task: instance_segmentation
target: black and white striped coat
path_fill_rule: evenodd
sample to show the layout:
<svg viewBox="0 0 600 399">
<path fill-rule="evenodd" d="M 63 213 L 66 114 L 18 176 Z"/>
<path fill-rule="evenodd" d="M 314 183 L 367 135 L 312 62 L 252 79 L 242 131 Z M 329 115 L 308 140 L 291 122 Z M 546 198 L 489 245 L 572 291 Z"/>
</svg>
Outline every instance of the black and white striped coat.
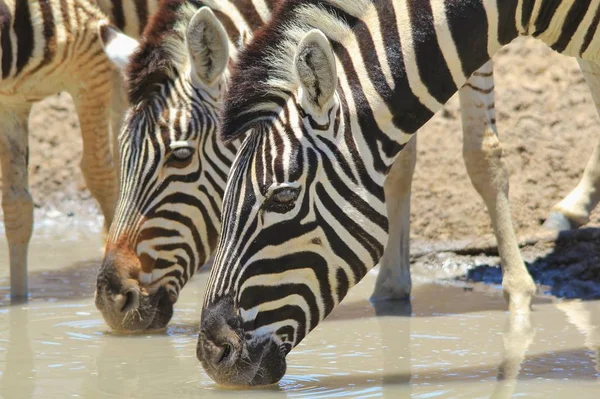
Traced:
<svg viewBox="0 0 600 399">
<path fill-rule="evenodd" d="M 222 230 L 205 298 L 197 355 L 210 376 L 222 384 L 260 384 L 276 382 L 285 372 L 285 355 L 341 301 L 352 286 L 385 257 L 384 250 L 397 243 L 388 241 L 403 220 L 391 220 L 390 203 L 407 192 L 402 186 L 411 157 L 404 156 L 414 134 L 498 49 L 520 35 L 533 35 L 561 53 L 584 59 L 584 67 L 597 68 L 600 35 L 595 34 L 600 20 L 600 4 L 594 1 L 496 0 L 311 0 L 287 1 L 241 53 L 229 85 L 223 115 L 222 137 L 227 141 L 245 137 L 230 172 L 224 198 Z M 493 131 L 484 126 L 477 134 L 473 144 L 481 148 L 468 166 L 472 176 L 485 169 L 474 182 L 489 207 L 508 207 L 506 171 L 500 161 L 501 149 Z M 504 271 L 503 286 L 511 311 L 527 313 L 535 287 L 519 255 L 518 247 L 499 241 Z M 407 296 L 410 283 L 395 293 L 383 281 L 378 290 L 386 296 Z M 395 268 L 386 272 L 389 284 L 395 285 L 409 273 Z M 509 229 L 507 235 L 513 234 L 509 219 L 493 221 L 495 230 Z"/>
<path fill-rule="evenodd" d="M 121 188 L 115 218 L 109 233 L 105 255 L 97 282 L 96 303 L 110 327 L 120 330 L 140 330 L 164 327 L 170 320 L 179 292 L 199 268 L 207 262 L 215 248 L 220 227 L 222 199 L 228 172 L 240 142 L 225 144 L 218 137 L 220 122 L 217 114 L 221 110 L 224 88 L 229 76 L 229 67 L 235 58 L 238 50 L 257 28 L 267 22 L 277 0 L 190 1 L 168 0 L 160 3 L 157 13 L 151 20 L 139 44 L 110 28 L 101 31 L 108 56 L 123 66 L 128 88 L 128 110 L 119 139 L 121 166 Z"/>
</svg>

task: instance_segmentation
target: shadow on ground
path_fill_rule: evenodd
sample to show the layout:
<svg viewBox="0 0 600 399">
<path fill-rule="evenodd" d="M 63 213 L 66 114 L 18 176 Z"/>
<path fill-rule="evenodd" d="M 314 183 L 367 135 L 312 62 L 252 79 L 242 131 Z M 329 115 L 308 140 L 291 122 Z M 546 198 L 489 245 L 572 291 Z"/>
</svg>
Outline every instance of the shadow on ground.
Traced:
<svg viewBox="0 0 600 399">
<path fill-rule="evenodd" d="M 587 300 L 600 299 L 600 228 L 588 228 L 558 233 L 555 241 L 541 240 L 533 244 L 524 246 L 521 250 L 527 267 L 537 284 L 541 285 L 541 291 L 558 297 L 571 299 L 576 298 Z M 469 270 L 464 278 L 469 281 L 480 282 L 491 284 L 501 284 L 502 275 L 498 256 L 489 256 L 490 262 L 481 262 Z M 489 255 L 484 253 L 479 257 Z"/>
</svg>

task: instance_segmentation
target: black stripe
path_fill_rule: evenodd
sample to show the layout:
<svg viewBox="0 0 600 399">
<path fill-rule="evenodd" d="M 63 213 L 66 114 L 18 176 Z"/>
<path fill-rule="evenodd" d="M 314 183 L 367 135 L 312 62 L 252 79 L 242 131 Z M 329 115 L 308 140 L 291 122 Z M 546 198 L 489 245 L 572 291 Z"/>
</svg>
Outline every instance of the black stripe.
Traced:
<svg viewBox="0 0 600 399">
<path fill-rule="evenodd" d="M 522 10 L 521 23 L 521 24 L 526 31 L 528 31 L 528 29 L 531 17 L 535 3 L 535 0 L 523 0 Z"/>
<path fill-rule="evenodd" d="M 580 50 L 580 56 L 584 55 L 583 54 L 588 48 L 591 42 L 594 37 L 598 27 L 598 25 L 600 21 L 600 6 L 596 11 L 595 15 L 592 22 L 587 31 L 584 40 L 584 42 Z"/>
<path fill-rule="evenodd" d="M 503 0 L 497 2 L 498 16 L 498 40 L 500 44 L 504 45 L 509 43 L 517 37 L 518 33 L 516 23 L 516 11 L 518 4 L 518 0 Z"/>
<path fill-rule="evenodd" d="M 71 27 L 70 16 L 68 12 L 69 11 L 68 7 L 68 3 L 67 0 L 60 0 L 60 5 L 62 16 L 62 22 L 66 31 L 70 33 L 71 31 Z"/>
<path fill-rule="evenodd" d="M 349 282 L 347 277 L 343 269 L 339 268 L 336 273 L 336 278 L 338 283 L 337 286 L 337 291 L 338 303 L 342 301 L 342 300 L 346 295 L 349 289 Z"/>
<path fill-rule="evenodd" d="M 535 30 L 532 35 L 535 37 L 543 33 L 547 30 L 554 15 L 557 9 L 564 0 L 541 0 L 542 2 L 535 23 Z"/>
<path fill-rule="evenodd" d="M 55 29 L 54 16 L 52 12 L 52 8 L 50 2 L 45 0 L 40 0 L 39 3 L 43 21 L 43 33 L 45 41 L 43 59 L 41 63 L 36 68 L 31 71 L 31 73 L 35 73 L 43 67 L 47 65 L 52 61 L 56 47 L 57 39 Z"/>
<path fill-rule="evenodd" d="M 17 1 L 13 25 L 15 33 L 17 37 L 17 63 L 16 61 L 17 74 L 22 70 L 29 60 L 33 52 L 34 46 L 34 37 L 29 8 L 29 2 L 25 1 Z"/>
<path fill-rule="evenodd" d="M 263 22 L 261 17 L 252 3 L 245 6 L 238 5 L 238 9 L 240 13 L 252 31 L 255 31 L 263 25 Z"/>
<path fill-rule="evenodd" d="M 488 28 L 487 15 L 484 7 L 480 0 L 465 0 L 458 2 L 451 0 L 445 0 L 445 10 L 447 17 L 448 23 L 457 51 L 462 67 L 463 72 L 466 77 L 470 76 L 490 59 L 488 52 Z"/>
<path fill-rule="evenodd" d="M 230 18 L 228 15 L 218 10 L 213 10 L 213 12 L 217 18 L 223 25 L 228 36 L 232 43 L 237 46 L 241 44 L 239 38 L 240 40 L 240 33 L 238 28 Z"/>
<path fill-rule="evenodd" d="M 384 247 L 379 241 L 368 232 L 362 226 L 343 210 L 337 202 L 330 196 L 328 192 L 321 183 L 316 183 L 316 194 L 319 200 L 323 205 L 340 224 L 345 228 L 348 233 L 352 235 L 359 244 L 370 254 L 372 262 L 374 267 L 380 259 L 383 253 Z M 322 229 L 328 221 L 323 220 L 318 224 Z M 348 255 L 344 253 L 335 253 L 340 257 L 344 258 Z M 363 274 L 355 281 L 358 282 L 363 277 L 366 270 L 362 270 Z M 387 220 L 385 220 L 385 230 L 387 233 Z M 359 210 L 354 203 L 351 205 L 355 205 L 355 209 Z M 361 263 L 363 267 L 365 265 Z"/>
<path fill-rule="evenodd" d="M 139 24 L 139 33 L 141 36 L 148 22 L 148 17 L 147 0 L 135 0 L 135 6 Z"/>
<path fill-rule="evenodd" d="M 561 53 L 565 50 L 573 36 L 579 27 L 589 8 L 591 0 L 576 0 L 571 7 L 564 21 L 559 39 L 550 47 L 554 50 Z"/>
<path fill-rule="evenodd" d="M 125 26 L 125 20 L 123 7 L 122 0 L 112 0 L 113 6 L 113 22 L 119 29 L 123 30 Z"/>
<path fill-rule="evenodd" d="M 387 60 L 391 70 L 394 83 L 394 91 L 389 99 L 385 99 L 390 104 L 388 106 L 393 115 L 392 122 L 398 128 L 407 133 L 414 133 L 429 119 L 433 116 L 433 112 L 423 105 L 420 101 L 414 94 L 409 86 L 402 50 L 402 46 L 397 28 L 397 21 L 391 2 L 378 2 L 375 4 L 381 23 L 381 30 L 386 33 L 383 36 L 384 46 L 386 50 Z M 350 79 L 352 87 L 359 87 L 359 82 L 355 72 L 353 70 Z M 357 103 L 358 107 L 369 106 L 365 99 Z M 349 55 L 345 53 L 344 58 L 349 62 Z M 383 165 L 379 165 L 378 169 L 384 170 Z M 354 95 L 356 102 L 358 96 Z M 363 101 L 366 102 L 363 106 Z"/>
<path fill-rule="evenodd" d="M 438 41 L 435 37 L 435 31 L 431 3 L 428 1 L 416 0 L 407 0 L 411 23 L 415 28 L 413 31 L 413 44 L 420 77 L 431 95 L 440 103 L 444 103 L 458 90 L 452 76 L 442 52 Z"/>
<path fill-rule="evenodd" d="M 248 286 L 242 291 L 240 296 L 239 307 L 243 309 L 248 310 L 258 305 L 280 300 L 294 294 L 300 295 L 306 302 L 310 311 L 309 329 L 315 328 L 319 321 L 319 317 L 318 307 L 314 292 L 304 284 L 282 284 L 275 287 L 253 286 Z M 253 330 L 272 323 L 284 320 L 285 315 L 275 313 L 270 315 L 265 312 L 261 312 L 257 315 L 257 319 L 246 326 L 245 331 Z M 306 320 L 303 320 L 303 324 L 301 330 L 305 329 Z M 298 320 L 294 317 L 291 318 Z"/>
<path fill-rule="evenodd" d="M 1 41 L 0 44 L 2 51 L 2 78 L 5 79 L 10 72 L 11 67 L 12 63 L 12 44 L 10 39 L 10 35 L 11 19 L 10 11 L 4 0 L 0 0 L 0 37 Z"/>
<path fill-rule="evenodd" d="M 345 47 L 334 42 L 333 49 L 344 67 L 355 105 L 356 117 L 360 126 L 360 133 L 365 136 L 365 141 L 369 147 L 373 158 L 373 166 L 379 172 L 386 172 L 388 167 L 380 155 L 380 147 L 390 157 L 400 149 L 397 143 L 379 129 L 371 105 L 363 91 L 358 75 L 354 69 L 351 56 Z M 388 55 L 388 62 L 393 66 L 392 73 L 395 84 L 395 89 L 387 100 L 389 110 L 393 115 L 392 122 L 397 128 L 410 133 L 414 132 L 433 116 L 432 112 L 419 101 L 410 88 L 403 67 L 394 67 L 403 64 L 401 51 L 392 51 L 397 54 L 391 56 L 393 60 Z M 376 192 L 382 187 L 373 187 Z M 383 196 L 383 192 L 374 195 Z M 349 125 L 352 119 L 347 119 Z M 366 185 L 366 189 L 372 189 Z"/>
</svg>

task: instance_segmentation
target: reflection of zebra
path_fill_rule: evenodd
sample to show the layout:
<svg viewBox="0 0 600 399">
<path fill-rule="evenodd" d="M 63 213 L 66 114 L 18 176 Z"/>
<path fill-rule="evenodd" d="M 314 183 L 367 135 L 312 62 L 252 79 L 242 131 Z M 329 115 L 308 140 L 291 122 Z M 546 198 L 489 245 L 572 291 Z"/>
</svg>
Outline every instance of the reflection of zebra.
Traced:
<svg viewBox="0 0 600 399">
<path fill-rule="evenodd" d="M 11 293 L 14 298 L 26 297 L 27 291 L 27 250 L 32 231 L 33 217 L 33 201 L 29 191 L 27 175 L 28 151 L 28 133 L 27 122 L 32 103 L 62 91 L 68 91 L 75 103 L 83 138 L 83 153 L 81 167 L 88 189 L 98 201 L 105 217 L 105 229 L 112 221 L 117 194 L 116 178 L 110 152 L 108 128 L 113 73 L 98 38 L 97 28 L 107 17 L 94 5 L 96 1 L 82 0 L 2 0 L 0 4 L 0 155 L 2 162 L 2 204 L 10 257 Z M 157 0 L 129 2 L 123 9 L 123 2 L 102 0 L 99 4 L 109 17 L 117 21 L 119 13 L 128 15 L 127 23 L 122 19 L 124 28 L 130 29 L 134 25 L 138 26 L 142 15 L 139 11 L 152 9 Z M 118 121 L 119 109 L 117 105 L 114 120 Z"/>
<path fill-rule="evenodd" d="M 220 224 L 221 203 L 227 175 L 239 143 L 225 145 L 217 137 L 218 122 L 217 113 L 228 74 L 227 67 L 230 59 L 252 31 L 262 25 L 271 13 L 276 0 L 196 1 L 171 0 L 163 3 L 145 31 L 140 45 L 112 28 L 101 32 L 109 56 L 119 65 L 130 61 L 125 71 L 129 88 L 128 97 L 129 107 L 119 139 L 121 156 L 121 189 L 114 222 L 109 233 L 105 255 L 97 282 L 96 303 L 110 327 L 120 330 L 140 330 L 164 327 L 171 318 L 179 292 L 199 267 L 206 262 L 216 246 Z"/>
<path fill-rule="evenodd" d="M 394 163 L 413 135 L 458 88 L 503 45 L 522 34 L 534 35 L 560 52 L 593 61 L 600 44 L 600 37 L 594 34 L 600 18 L 599 6 L 590 2 L 465 0 L 461 1 L 423 0 L 368 1 L 314 0 L 303 2 L 287 2 L 241 53 L 226 96 L 222 128 L 225 141 L 247 135 L 231 168 L 224 198 L 222 231 L 206 294 L 197 354 L 209 376 L 223 384 L 262 384 L 279 380 L 285 371 L 285 355 L 337 305 L 351 288 L 381 259 L 389 232 L 399 220 L 389 227 L 385 197 L 393 199 L 403 189 L 383 183 L 398 180 L 403 172 L 400 162 Z M 518 248 L 508 248 L 505 241 L 498 246 L 516 262 L 504 262 L 504 289 L 511 311 L 527 313 L 535 286 L 518 255 Z M 500 147 L 490 131 L 482 135 L 484 152 L 473 163 L 494 172 L 499 181 L 484 182 L 483 190 L 505 191 L 506 175 L 498 165 Z"/>
</svg>

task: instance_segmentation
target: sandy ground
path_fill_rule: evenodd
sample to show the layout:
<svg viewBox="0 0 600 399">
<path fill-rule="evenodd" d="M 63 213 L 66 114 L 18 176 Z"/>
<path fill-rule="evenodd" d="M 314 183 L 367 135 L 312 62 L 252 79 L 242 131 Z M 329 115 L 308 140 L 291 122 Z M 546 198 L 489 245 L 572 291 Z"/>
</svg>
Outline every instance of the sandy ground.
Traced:
<svg viewBox="0 0 600 399">
<path fill-rule="evenodd" d="M 520 240 L 536 235 L 552 206 L 575 186 L 600 132 L 599 120 L 590 94 L 575 60 L 559 55 L 532 39 L 519 39 L 495 57 L 497 119 L 506 162 L 511 174 L 510 196 L 515 227 Z M 413 242 L 441 242 L 486 237 L 491 235 L 491 226 L 483 203 L 471 185 L 462 158 L 462 138 L 458 100 L 457 96 L 419 132 L 418 160 L 415 174 L 411 217 Z M 30 186 L 36 205 L 38 219 L 49 212 L 84 218 L 97 217 L 98 210 L 85 185 L 78 166 L 81 154 L 81 142 L 77 120 L 69 95 L 61 94 L 36 105 L 30 119 Z M 588 245 L 596 239 L 595 235 L 570 244 L 581 260 L 586 264 L 600 258 L 595 245 Z M 540 256 L 548 256 L 556 247 L 552 244 L 544 244 L 548 248 L 535 250 L 529 258 L 532 263 Z M 597 210 L 592 216 L 591 226 L 599 225 L 600 214 Z M 560 265 L 578 263 L 562 259 L 557 261 Z M 487 263 L 497 265 L 493 257 Z M 581 242 L 588 246 L 580 249 Z"/>
</svg>

